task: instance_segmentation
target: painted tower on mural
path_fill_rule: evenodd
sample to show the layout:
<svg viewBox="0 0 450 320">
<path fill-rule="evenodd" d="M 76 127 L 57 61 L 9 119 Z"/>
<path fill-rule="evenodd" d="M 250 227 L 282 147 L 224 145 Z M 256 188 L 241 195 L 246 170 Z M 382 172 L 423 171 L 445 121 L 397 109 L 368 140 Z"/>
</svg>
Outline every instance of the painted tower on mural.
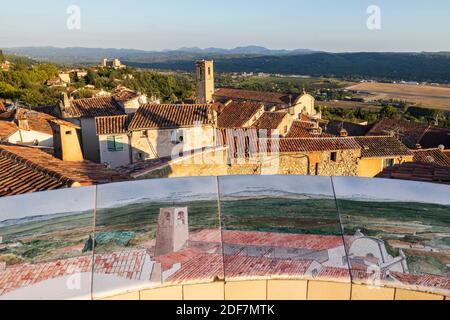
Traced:
<svg viewBox="0 0 450 320">
<path fill-rule="evenodd" d="M 215 90 L 214 85 L 214 65 L 213 61 L 202 60 L 196 63 L 196 103 L 201 104 L 208 104 L 213 103 L 213 95 Z"/>
<path fill-rule="evenodd" d="M 188 223 L 188 208 L 161 208 L 158 223 L 157 236 L 156 241 L 155 256 L 160 256 L 179 251 L 184 247 L 189 238 Z"/>
</svg>

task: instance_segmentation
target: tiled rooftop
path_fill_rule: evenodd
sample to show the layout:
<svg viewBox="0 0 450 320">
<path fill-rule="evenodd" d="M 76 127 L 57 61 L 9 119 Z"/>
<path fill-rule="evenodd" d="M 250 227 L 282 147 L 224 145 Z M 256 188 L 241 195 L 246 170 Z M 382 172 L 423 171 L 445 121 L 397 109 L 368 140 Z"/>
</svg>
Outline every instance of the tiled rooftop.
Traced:
<svg viewBox="0 0 450 320">
<path fill-rule="evenodd" d="M 410 122 L 405 120 L 397 119 L 393 119 L 385 118 L 374 124 L 367 134 L 367 135 L 371 136 L 375 136 L 392 135 L 397 138 L 404 143 L 407 147 L 414 148 L 418 144 L 426 132 L 430 125 L 427 124 Z"/>
<path fill-rule="evenodd" d="M 327 137 L 329 138 L 334 137 L 333 135 L 329 134 L 321 133 L 319 132 L 320 128 L 315 128 L 315 124 L 313 122 L 307 121 L 297 120 L 293 122 L 289 132 L 286 136 L 286 138 L 323 138 Z"/>
<path fill-rule="evenodd" d="M 128 176 L 109 169 L 100 164 L 93 163 L 88 161 L 74 162 L 62 161 L 39 149 L 28 147 L 5 145 L 0 145 L 0 196 L 23 194 L 25 193 L 70 187 L 75 184 L 84 185 L 89 185 L 129 180 Z"/>
<path fill-rule="evenodd" d="M 206 124 L 212 124 L 213 119 L 210 105 L 202 104 L 189 105 L 159 104 L 145 104 L 140 107 L 134 116 L 129 126 L 130 131 L 137 130 L 159 128 L 174 128 L 186 126 L 193 126 L 197 123 Z"/>
<path fill-rule="evenodd" d="M 30 110 L 23 108 L 17 108 L 4 113 L 0 115 L 0 137 L 4 138 L 8 136 L 8 132 L 7 128 L 9 128 L 9 133 L 11 134 L 15 132 L 19 129 L 29 131 L 34 131 L 50 135 L 54 134 L 50 123 L 57 123 L 63 125 L 74 127 L 72 123 L 59 119 L 55 117 L 42 112 L 38 112 L 34 110 Z M 26 119 L 26 123 L 21 123 L 19 122 Z M 5 131 L 5 136 L 2 131 Z"/>
<path fill-rule="evenodd" d="M 379 174 L 376 176 L 379 178 L 388 178 L 406 180 L 412 180 L 417 181 L 437 183 L 446 184 L 450 184 L 450 167 L 445 167 L 430 163 L 417 163 L 413 162 L 411 163 L 405 163 L 386 168 Z"/>
<path fill-rule="evenodd" d="M 260 102 L 234 102 L 234 101 L 230 103 L 223 109 L 218 118 L 218 128 L 236 128 L 241 127 L 251 120 L 260 111 L 265 107 Z"/>
<path fill-rule="evenodd" d="M 106 96 L 108 97 L 98 97 L 85 99 L 71 100 L 71 107 L 65 112 L 71 117 L 93 117 L 106 116 L 123 115 L 124 112 L 114 99 L 113 97 Z"/>
<path fill-rule="evenodd" d="M 424 150 L 414 150 L 414 162 L 427 163 L 429 163 L 441 166 L 446 166 L 450 167 L 450 159 L 443 150 L 439 149 L 426 149 Z"/>
<path fill-rule="evenodd" d="M 0 140 L 5 140 L 19 130 L 17 125 L 13 122 L 5 121 L 1 121 L 0 119 Z"/>
<path fill-rule="evenodd" d="M 251 126 L 257 129 L 262 129 L 273 130 L 278 128 L 282 122 L 288 115 L 286 112 L 263 112 L 262 116 Z"/>
<path fill-rule="evenodd" d="M 360 145 L 362 149 L 361 154 L 363 158 L 377 158 L 405 156 L 412 156 L 413 152 L 409 150 L 406 146 L 394 137 L 386 136 L 369 136 L 365 137 L 353 137 Z"/>
<path fill-rule="evenodd" d="M 123 115 L 103 117 L 95 117 L 96 125 L 96 131 L 97 135 L 116 134 L 123 134 L 128 132 L 128 128 L 134 115 L 130 114 L 131 115 Z"/>
<path fill-rule="evenodd" d="M 330 120 L 326 125 L 323 125 L 327 128 L 324 131 L 329 134 L 331 134 L 335 136 L 339 136 L 342 129 L 346 130 L 349 136 L 365 136 L 369 130 L 370 130 L 371 126 L 368 126 L 356 124 L 350 122 L 346 122 L 334 120 Z"/>
<path fill-rule="evenodd" d="M 273 92 L 266 92 L 247 90 L 238 89 L 220 88 L 215 92 L 214 97 L 216 100 L 227 99 L 235 100 L 250 101 L 266 103 L 275 104 L 289 104 L 289 97 L 285 94 Z M 291 101 L 295 101 L 295 97 L 292 97 Z"/>
<path fill-rule="evenodd" d="M 361 148 L 357 141 L 353 138 L 349 137 L 347 138 L 301 138 L 283 139 L 279 139 L 279 143 L 275 140 L 268 139 L 268 150 L 275 151 L 279 148 L 279 152 L 284 153 L 309 152 L 333 151 L 346 150 L 360 150 Z M 260 143 L 265 141 L 263 139 Z"/>
</svg>

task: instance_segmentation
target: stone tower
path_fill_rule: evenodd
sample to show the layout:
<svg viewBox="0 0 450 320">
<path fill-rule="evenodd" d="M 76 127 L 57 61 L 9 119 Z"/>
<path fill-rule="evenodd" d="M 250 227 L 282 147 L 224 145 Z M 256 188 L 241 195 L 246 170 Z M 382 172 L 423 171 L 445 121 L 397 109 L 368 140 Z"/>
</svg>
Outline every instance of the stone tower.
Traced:
<svg viewBox="0 0 450 320">
<path fill-rule="evenodd" d="M 188 240 L 189 235 L 188 226 L 188 207 L 183 208 L 161 208 L 158 223 L 156 243 L 155 252 L 155 256 L 159 256 L 178 251 L 183 248 Z"/>
<path fill-rule="evenodd" d="M 213 95 L 215 90 L 214 87 L 214 66 L 213 61 L 202 60 L 196 63 L 196 103 L 200 104 L 213 103 Z"/>
</svg>

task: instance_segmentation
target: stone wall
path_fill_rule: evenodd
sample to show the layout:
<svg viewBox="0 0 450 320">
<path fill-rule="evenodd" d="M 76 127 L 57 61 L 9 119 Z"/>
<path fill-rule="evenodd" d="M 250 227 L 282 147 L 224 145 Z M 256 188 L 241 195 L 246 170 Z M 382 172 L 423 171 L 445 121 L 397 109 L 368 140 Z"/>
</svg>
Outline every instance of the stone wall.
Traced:
<svg viewBox="0 0 450 320">
<path fill-rule="evenodd" d="M 233 159 L 232 164 L 227 164 L 227 156 L 225 150 L 217 151 L 199 154 L 185 159 L 181 158 L 175 161 L 171 161 L 166 165 L 150 170 L 145 174 L 139 176 L 140 179 L 169 177 L 202 176 L 244 175 L 263 174 L 287 174 L 337 176 L 357 176 L 358 168 L 360 154 L 360 150 L 346 150 L 338 151 L 336 161 L 331 161 L 330 156 L 331 152 L 313 153 L 304 154 L 302 153 L 285 153 L 278 156 L 267 155 L 252 159 Z"/>
</svg>

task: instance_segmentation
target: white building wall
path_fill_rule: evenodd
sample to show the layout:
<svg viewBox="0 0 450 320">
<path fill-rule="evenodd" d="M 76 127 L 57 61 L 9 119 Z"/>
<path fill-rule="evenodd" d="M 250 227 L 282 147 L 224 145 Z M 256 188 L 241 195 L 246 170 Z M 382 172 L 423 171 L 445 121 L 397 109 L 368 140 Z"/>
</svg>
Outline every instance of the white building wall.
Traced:
<svg viewBox="0 0 450 320">
<path fill-rule="evenodd" d="M 100 163 L 106 163 L 112 168 L 116 168 L 122 166 L 127 165 L 131 163 L 130 158 L 130 143 L 128 135 L 124 134 L 120 135 L 101 135 L 98 137 L 99 141 L 100 153 Z M 109 136 L 121 137 L 123 142 L 123 151 L 108 151 L 108 144 L 107 140 Z"/>
<path fill-rule="evenodd" d="M 14 144 L 19 143 L 32 143 L 36 140 L 39 142 L 38 146 L 47 147 L 53 147 L 53 135 L 48 134 L 35 131 L 32 131 L 20 130 L 15 133 L 9 137 L 7 141 Z"/>
<path fill-rule="evenodd" d="M 165 157 L 170 156 L 175 153 L 190 151 L 200 149 L 206 147 L 210 147 L 214 146 L 215 140 L 215 129 L 211 126 L 201 126 L 197 127 L 189 127 L 174 129 L 157 129 L 147 130 L 147 137 L 142 133 L 145 131 L 138 131 L 132 132 L 131 143 L 133 150 L 133 161 L 153 159 L 160 157 Z M 178 138 L 182 136 L 183 137 L 183 141 L 179 143 L 173 141 L 175 137 Z"/>
</svg>

